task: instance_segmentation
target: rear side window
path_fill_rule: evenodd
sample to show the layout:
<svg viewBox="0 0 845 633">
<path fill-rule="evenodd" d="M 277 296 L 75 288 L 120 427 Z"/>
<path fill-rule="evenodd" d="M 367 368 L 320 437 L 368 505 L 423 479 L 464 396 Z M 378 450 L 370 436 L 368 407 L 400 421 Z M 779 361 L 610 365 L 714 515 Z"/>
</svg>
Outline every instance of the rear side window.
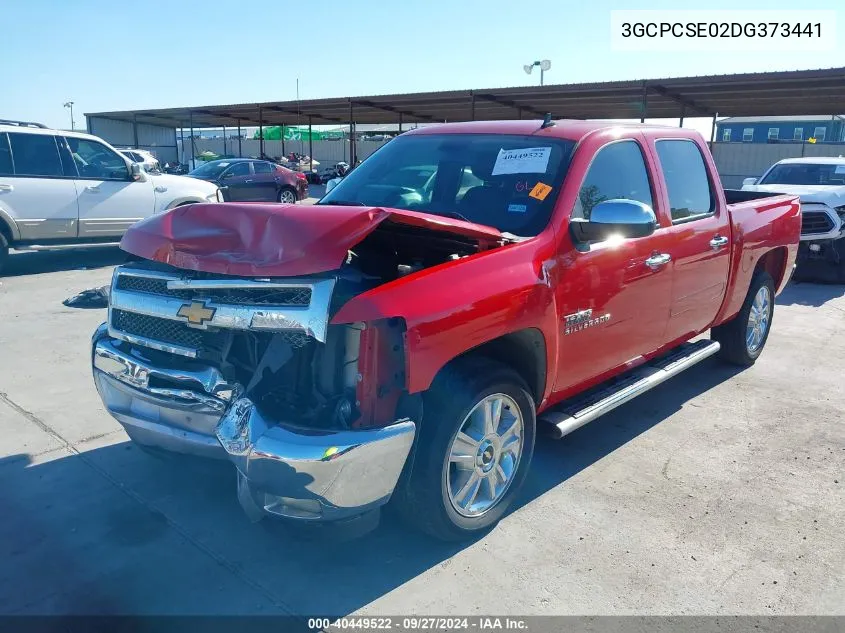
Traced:
<svg viewBox="0 0 845 633">
<path fill-rule="evenodd" d="M 703 157 L 699 148 L 693 141 L 678 139 L 657 141 L 656 146 L 659 160 L 668 191 L 672 220 L 675 222 L 710 214 L 714 211 L 714 199 Z"/>
<path fill-rule="evenodd" d="M 53 136 L 38 134 L 25 134 L 10 132 L 8 135 L 14 160 L 15 176 L 48 176 L 61 177 L 63 173 L 62 167 L 56 142 Z"/>
<path fill-rule="evenodd" d="M 272 165 L 270 163 L 262 162 L 254 162 L 253 164 L 254 172 L 257 174 L 268 173 L 272 173 L 273 169 Z"/>
<path fill-rule="evenodd" d="M 613 199 L 635 200 L 653 207 L 652 193 L 643 155 L 639 145 L 634 141 L 623 141 L 610 144 L 599 150 L 592 162 L 581 186 L 571 218 L 589 220 L 592 209 L 601 202 Z"/>
<path fill-rule="evenodd" d="M 13 165 L 9 143 L 6 133 L 0 133 L 0 176 L 8 176 L 13 175 Z"/>
</svg>

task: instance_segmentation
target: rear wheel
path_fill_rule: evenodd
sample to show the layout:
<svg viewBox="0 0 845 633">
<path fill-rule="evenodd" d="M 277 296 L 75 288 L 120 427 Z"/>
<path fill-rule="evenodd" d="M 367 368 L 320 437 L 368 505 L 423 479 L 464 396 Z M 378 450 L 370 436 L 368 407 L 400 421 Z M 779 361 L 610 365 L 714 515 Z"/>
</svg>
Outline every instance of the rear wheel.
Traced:
<svg viewBox="0 0 845 633">
<path fill-rule="evenodd" d="M 526 385 L 519 375 L 504 365 L 491 360 L 475 358 L 458 361 L 443 371 L 425 397 L 425 410 L 418 434 L 416 450 L 397 489 L 396 504 L 406 521 L 440 540 L 462 540 L 481 534 L 500 520 L 517 495 L 525 479 L 533 454 L 535 431 L 535 405 Z"/>
<path fill-rule="evenodd" d="M 734 364 L 745 366 L 752 365 L 760 355 L 767 341 L 773 318 L 775 291 L 773 280 L 768 273 L 761 271 L 754 276 L 747 297 L 739 313 L 730 321 L 714 328 L 710 336 L 721 344 L 720 357 Z"/>
<path fill-rule="evenodd" d="M 282 203 L 293 204 L 297 202 L 297 198 L 296 193 L 292 188 L 285 188 L 281 189 L 278 195 L 278 202 Z"/>
</svg>

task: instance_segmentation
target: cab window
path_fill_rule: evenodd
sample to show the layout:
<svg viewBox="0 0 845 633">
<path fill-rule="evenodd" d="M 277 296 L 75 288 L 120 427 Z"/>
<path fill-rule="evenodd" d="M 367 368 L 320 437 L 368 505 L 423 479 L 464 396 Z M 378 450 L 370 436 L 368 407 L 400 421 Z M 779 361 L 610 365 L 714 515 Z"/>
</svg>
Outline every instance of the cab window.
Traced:
<svg viewBox="0 0 845 633">
<path fill-rule="evenodd" d="M 702 154 L 697 144 L 689 140 L 678 139 L 656 141 L 656 147 L 660 165 L 667 187 L 673 224 L 713 214 L 715 200 Z"/>
<path fill-rule="evenodd" d="M 653 207 L 653 202 L 650 183 L 642 151 L 638 143 L 632 140 L 613 142 L 600 149 L 594 158 L 582 183 L 571 218 L 589 220 L 592 209 L 601 202 L 613 199 L 635 200 Z"/>
<path fill-rule="evenodd" d="M 129 180 L 129 170 L 125 161 L 120 155 L 103 144 L 93 140 L 70 137 L 66 137 L 79 177 L 83 179 L 114 180 Z"/>
</svg>

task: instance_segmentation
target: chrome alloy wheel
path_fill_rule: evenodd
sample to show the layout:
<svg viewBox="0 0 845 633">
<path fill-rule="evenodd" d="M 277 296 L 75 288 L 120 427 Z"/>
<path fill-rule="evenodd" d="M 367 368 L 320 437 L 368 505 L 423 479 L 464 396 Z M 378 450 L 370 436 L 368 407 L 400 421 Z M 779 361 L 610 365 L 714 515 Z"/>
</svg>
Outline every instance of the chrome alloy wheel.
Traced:
<svg viewBox="0 0 845 633">
<path fill-rule="evenodd" d="M 282 203 L 292 204 L 296 203 L 296 196 L 291 190 L 287 189 L 283 189 L 279 195 L 279 201 Z"/>
<path fill-rule="evenodd" d="M 452 441 L 444 471 L 444 482 L 452 505 L 456 512 L 465 517 L 478 517 L 494 507 L 504 496 L 515 476 L 518 468 L 523 446 L 524 418 L 517 403 L 508 395 L 497 393 L 486 397 L 476 404 L 462 422 Z"/>
<path fill-rule="evenodd" d="M 755 296 L 750 310 L 748 322 L 746 330 L 746 344 L 748 352 L 752 354 L 759 350 L 764 340 L 769 327 L 771 315 L 771 297 L 769 289 L 765 286 L 761 286 Z"/>
</svg>

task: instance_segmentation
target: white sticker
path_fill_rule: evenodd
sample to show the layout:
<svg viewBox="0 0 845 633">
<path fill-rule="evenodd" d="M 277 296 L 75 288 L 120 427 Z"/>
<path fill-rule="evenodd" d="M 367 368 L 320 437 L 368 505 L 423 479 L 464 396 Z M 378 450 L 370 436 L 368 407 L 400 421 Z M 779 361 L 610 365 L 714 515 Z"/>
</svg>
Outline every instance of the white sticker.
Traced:
<svg viewBox="0 0 845 633">
<path fill-rule="evenodd" d="M 545 173 L 550 159 L 551 147 L 536 147 L 505 150 L 500 149 L 492 172 L 493 176 L 500 175 L 529 173 Z"/>
<path fill-rule="evenodd" d="M 845 165 L 837 165 L 835 168 L 835 174 L 845 174 Z"/>
<path fill-rule="evenodd" d="M 523 213 L 527 212 L 527 205 L 519 204 L 510 204 L 507 208 L 507 212 L 518 213 Z"/>
</svg>

